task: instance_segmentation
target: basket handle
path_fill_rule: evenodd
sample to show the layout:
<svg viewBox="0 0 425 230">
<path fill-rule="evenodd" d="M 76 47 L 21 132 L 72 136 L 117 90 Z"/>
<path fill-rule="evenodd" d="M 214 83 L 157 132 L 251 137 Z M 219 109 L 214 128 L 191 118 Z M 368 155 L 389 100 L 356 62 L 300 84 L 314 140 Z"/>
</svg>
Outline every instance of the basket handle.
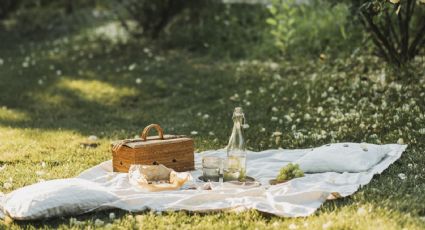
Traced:
<svg viewBox="0 0 425 230">
<path fill-rule="evenodd" d="M 146 126 L 142 132 L 141 135 L 141 139 L 144 141 L 148 140 L 147 139 L 148 134 L 151 129 L 154 128 L 155 128 L 158 133 L 160 139 L 164 139 L 164 134 L 163 129 L 159 126 L 161 125 L 155 124 L 151 124 L 147 126 Z"/>
</svg>

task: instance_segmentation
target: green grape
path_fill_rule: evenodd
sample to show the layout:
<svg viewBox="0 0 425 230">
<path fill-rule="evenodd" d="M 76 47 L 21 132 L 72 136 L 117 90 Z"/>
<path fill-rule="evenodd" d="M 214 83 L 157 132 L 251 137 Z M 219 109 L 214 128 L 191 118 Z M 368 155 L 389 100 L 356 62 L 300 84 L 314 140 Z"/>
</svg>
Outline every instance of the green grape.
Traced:
<svg viewBox="0 0 425 230">
<path fill-rule="evenodd" d="M 303 171 L 302 171 L 298 169 L 294 171 L 294 176 L 295 178 L 299 177 L 303 177 L 304 175 Z"/>
<path fill-rule="evenodd" d="M 276 178 L 277 181 L 280 182 L 293 179 L 293 178 L 302 177 L 304 176 L 304 174 L 302 170 L 300 168 L 298 164 L 294 164 L 290 163 L 280 169 L 279 172 L 279 173 Z"/>
</svg>

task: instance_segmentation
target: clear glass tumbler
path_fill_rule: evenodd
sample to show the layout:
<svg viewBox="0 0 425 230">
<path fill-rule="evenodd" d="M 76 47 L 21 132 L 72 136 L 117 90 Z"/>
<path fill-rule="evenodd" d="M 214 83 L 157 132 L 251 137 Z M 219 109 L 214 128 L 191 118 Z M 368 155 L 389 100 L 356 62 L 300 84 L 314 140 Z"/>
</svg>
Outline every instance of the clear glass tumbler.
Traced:
<svg viewBox="0 0 425 230">
<path fill-rule="evenodd" d="M 220 157 L 206 156 L 202 158 L 202 162 L 203 176 L 204 180 L 207 181 L 219 182 L 220 174 L 220 170 L 222 167 L 222 160 Z"/>
<path fill-rule="evenodd" d="M 245 181 L 246 173 L 245 169 L 246 157 L 242 157 L 233 156 L 226 158 L 224 161 L 223 178 L 223 182 L 234 181 L 241 181 L 241 182 Z"/>
</svg>

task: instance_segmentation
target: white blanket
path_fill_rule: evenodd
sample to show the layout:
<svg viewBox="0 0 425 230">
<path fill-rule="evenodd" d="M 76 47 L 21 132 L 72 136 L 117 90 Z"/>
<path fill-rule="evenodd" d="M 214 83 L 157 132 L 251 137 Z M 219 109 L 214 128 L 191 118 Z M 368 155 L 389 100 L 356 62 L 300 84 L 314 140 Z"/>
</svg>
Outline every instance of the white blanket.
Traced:
<svg viewBox="0 0 425 230">
<path fill-rule="evenodd" d="M 331 172 L 308 174 L 304 177 L 294 179 L 286 183 L 270 186 L 268 180 L 275 178 L 280 168 L 290 162 L 295 161 L 306 154 L 311 149 L 291 150 L 268 150 L 260 152 L 247 152 L 248 175 L 258 179 L 262 185 L 258 187 L 242 187 L 224 183 L 210 183 L 211 190 L 187 190 L 187 187 L 196 185 L 200 187 L 204 184 L 196 180 L 201 174 L 201 160 L 203 156 L 225 156 L 225 150 L 207 151 L 199 154 L 195 154 L 196 170 L 192 172 L 194 182 L 177 191 L 149 192 L 144 192 L 129 183 L 126 173 L 112 173 L 112 161 L 106 161 L 81 173 L 78 178 L 96 182 L 105 187 L 119 197 L 117 201 L 103 204 L 98 208 L 118 208 L 134 212 L 149 209 L 158 211 L 173 210 L 183 210 L 203 212 L 221 210 L 237 210 L 256 209 L 260 211 L 286 217 L 298 217 L 311 215 L 328 199 L 348 196 L 356 192 L 360 186 L 368 184 L 375 174 L 379 174 L 399 158 L 407 146 L 405 145 L 390 144 L 381 146 L 390 152 L 377 164 L 367 171 L 358 173 L 341 173 Z M 0 207 L 0 218 L 4 217 Z M 340 162 L 345 165 L 350 162 Z"/>
</svg>

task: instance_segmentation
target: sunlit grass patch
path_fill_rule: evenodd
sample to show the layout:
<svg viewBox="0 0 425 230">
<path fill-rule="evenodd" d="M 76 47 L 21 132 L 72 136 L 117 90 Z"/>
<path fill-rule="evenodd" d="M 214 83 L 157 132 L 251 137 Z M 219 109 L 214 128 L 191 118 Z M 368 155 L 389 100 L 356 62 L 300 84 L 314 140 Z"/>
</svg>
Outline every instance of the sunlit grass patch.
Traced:
<svg viewBox="0 0 425 230">
<path fill-rule="evenodd" d="M 24 112 L 20 111 L 16 109 L 10 109 L 6 107 L 0 107 L 0 124 L 2 120 L 3 121 L 15 122 L 24 121 L 29 119 L 29 116 Z"/>
<path fill-rule="evenodd" d="M 133 96 L 137 94 L 136 89 L 128 87 L 116 86 L 111 83 L 103 82 L 99 80 L 81 80 L 83 79 L 76 80 L 65 78 L 58 83 L 58 87 L 67 90 L 69 90 L 75 93 L 84 100 L 91 101 L 101 104 L 111 105 L 119 101 L 122 97 Z"/>
</svg>

